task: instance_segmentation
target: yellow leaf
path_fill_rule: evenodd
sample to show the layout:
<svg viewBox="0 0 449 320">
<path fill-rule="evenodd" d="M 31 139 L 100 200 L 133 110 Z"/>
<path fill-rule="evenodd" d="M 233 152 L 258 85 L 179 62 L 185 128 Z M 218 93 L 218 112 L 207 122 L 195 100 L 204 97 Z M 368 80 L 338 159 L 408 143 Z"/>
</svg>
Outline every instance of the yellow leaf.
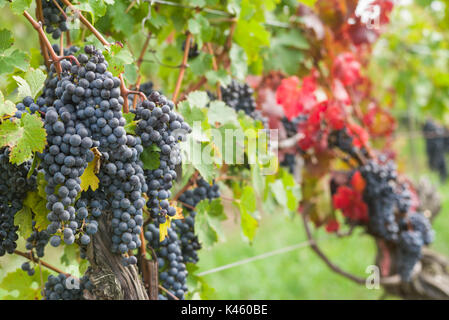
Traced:
<svg viewBox="0 0 449 320">
<path fill-rule="evenodd" d="M 160 242 L 162 242 L 168 234 L 168 228 L 170 224 L 170 219 L 167 219 L 165 223 L 164 224 L 160 224 L 159 227 L 160 238 Z"/>
<path fill-rule="evenodd" d="M 182 219 L 184 219 L 184 216 L 182 214 L 182 208 L 174 206 L 174 202 L 172 202 L 172 207 L 173 205 L 176 209 L 176 213 L 174 217 L 167 216 L 167 219 L 165 223 L 164 224 L 160 224 L 159 228 L 160 238 L 160 242 L 162 242 L 168 234 L 168 228 L 170 228 L 172 219 L 173 220 Z"/>
<path fill-rule="evenodd" d="M 95 173 L 98 172 L 99 165 L 100 161 L 100 157 L 98 153 L 94 152 L 94 158 L 88 165 L 84 172 L 80 178 L 81 182 L 80 186 L 82 191 L 86 191 L 90 188 L 94 191 L 98 188 L 99 184 L 99 180 Z"/>
</svg>

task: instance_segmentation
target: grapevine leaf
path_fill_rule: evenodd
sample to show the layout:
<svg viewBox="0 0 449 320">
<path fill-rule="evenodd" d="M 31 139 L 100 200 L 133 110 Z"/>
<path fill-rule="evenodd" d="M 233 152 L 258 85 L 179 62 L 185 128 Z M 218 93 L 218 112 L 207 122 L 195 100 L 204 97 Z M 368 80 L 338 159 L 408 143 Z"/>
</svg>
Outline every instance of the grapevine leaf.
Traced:
<svg viewBox="0 0 449 320">
<path fill-rule="evenodd" d="M 15 0 L 11 2 L 11 8 L 13 12 L 14 13 L 18 15 L 22 15 L 25 10 L 29 9 L 30 6 L 32 2 L 32 0 Z"/>
<path fill-rule="evenodd" d="M 238 126 L 239 124 L 236 111 L 232 108 L 228 106 L 222 101 L 212 101 L 209 108 L 208 113 L 208 118 L 209 124 L 213 126 L 217 123 L 221 123 L 222 125 L 226 124 L 230 124 Z"/>
<path fill-rule="evenodd" d="M 27 176 L 28 180 L 32 175 L 36 167 L 39 166 L 40 160 L 40 158 L 35 155 L 37 154 L 34 154 L 32 165 L 28 172 Z"/>
<path fill-rule="evenodd" d="M 248 72 L 247 57 L 244 50 L 239 46 L 237 45 L 233 45 L 230 51 L 231 67 L 231 71 L 232 75 L 238 79 L 243 80 L 244 80 Z"/>
<path fill-rule="evenodd" d="M 126 123 L 124 127 L 126 133 L 135 135 L 135 130 L 137 122 L 138 121 L 134 121 L 135 117 L 135 114 L 133 113 L 127 113 L 123 114 L 124 119 L 125 117 Z"/>
<path fill-rule="evenodd" d="M 17 82 L 18 86 L 18 100 L 21 100 L 27 96 L 31 96 L 31 88 L 29 84 L 28 84 L 26 80 L 19 76 L 13 76 L 13 79 Z"/>
<path fill-rule="evenodd" d="M 94 159 L 90 162 L 89 163 L 83 174 L 80 176 L 81 182 L 80 186 L 82 191 L 87 191 L 90 187 L 94 192 L 99 186 L 99 179 L 96 175 L 95 173 L 97 166 L 98 168 L 98 163 L 100 160 L 97 154 L 96 153 Z"/>
<path fill-rule="evenodd" d="M 209 204 L 208 213 L 210 217 L 216 218 L 221 221 L 226 220 L 227 218 L 224 212 L 224 209 L 221 199 L 215 199 L 209 202 Z"/>
<path fill-rule="evenodd" d="M 150 147 L 145 147 L 140 157 L 141 160 L 143 164 L 143 168 L 149 170 L 154 170 L 160 167 L 160 154 L 159 152 L 154 150 Z"/>
<path fill-rule="evenodd" d="M 209 84 L 214 85 L 218 82 L 222 86 L 226 86 L 230 84 L 232 80 L 231 76 L 224 70 L 222 69 L 217 71 L 211 70 L 207 71 L 205 75 L 209 83 Z"/>
<path fill-rule="evenodd" d="M 115 76 L 117 76 L 125 71 L 125 65 L 133 63 L 134 59 L 131 53 L 128 48 L 122 48 L 119 44 L 115 44 L 110 47 L 110 50 L 106 50 L 103 52 L 105 57 L 109 64 L 108 70 Z"/>
<path fill-rule="evenodd" d="M 189 62 L 190 69 L 194 75 L 204 75 L 207 71 L 212 69 L 212 55 L 205 53 L 201 52 L 199 56 L 195 58 L 192 62 Z"/>
<path fill-rule="evenodd" d="M 269 33 L 260 22 L 253 20 L 246 20 L 240 18 L 237 25 L 235 32 L 234 38 L 237 43 L 243 48 L 248 58 L 248 62 L 257 61 L 261 47 L 269 45 Z"/>
<path fill-rule="evenodd" d="M 37 190 L 32 192 L 28 192 L 23 204 L 31 210 L 34 214 L 34 219 L 36 222 L 36 229 L 39 231 L 46 229 L 50 222 L 48 221 L 47 216 L 49 211 L 46 207 L 47 202 L 46 197 L 42 197 Z"/>
<path fill-rule="evenodd" d="M 250 212 L 255 212 L 257 209 L 256 202 L 256 198 L 253 187 L 247 186 L 243 189 L 242 195 L 240 199 L 240 205 L 246 207 L 244 208 Z"/>
<path fill-rule="evenodd" d="M 16 108 L 14 103 L 8 100 L 5 101 L 4 97 L 2 92 L 0 90 L 0 117 L 4 116 L 5 115 L 11 115 L 15 113 L 17 109 Z"/>
<path fill-rule="evenodd" d="M 199 276 L 195 274 L 198 268 L 195 264 L 191 263 L 187 263 L 186 266 L 189 276 L 187 279 L 187 284 L 189 288 L 188 299 L 193 299 L 193 296 L 198 293 L 201 299 L 206 300 L 212 299 L 212 295 L 214 294 L 215 290 L 214 288 L 210 286 L 204 278 Z"/>
<path fill-rule="evenodd" d="M 197 206 L 197 214 L 195 217 L 195 231 L 197 232 L 199 240 L 206 248 L 218 241 L 218 234 L 215 226 L 211 222 L 207 210 L 209 206 L 207 202 L 203 200 Z"/>
<path fill-rule="evenodd" d="M 187 100 L 191 106 L 194 106 L 201 109 L 206 107 L 209 102 L 209 98 L 206 92 L 202 91 L 193 91 L 195 92 L 191 92 L 187 97 Z"/>
<path fill-rule="evenodd" d="M 78 257 L 77 245 L 65 245 L 64 248 L 64 252 L 60 259 L 60 262 L 65 265 L 68 266 L 72 265 L 74 260 L 75 261 L 76 261 Z"/>
<path fill-rule="evenodd" d="M 14 41 L 11 31 L 10 31 L 6 29 L 1 29 L 0 32 L 0 52 L 2 52 L 9 48 L 13 45 Z"/>
<path fill-rule="evenodd" d="M 25 79 L 29 86 L 30 90 L 30 96 L 34 99 L 35 99 L 43 87 L 46 79 L 46 75 L 39 69 L 32 69 L 32 68 L 25 74 Z"/>
<path fill-rule="evenodd" d="M 35 272 L 34 276 L 29 276 L 27 273 L 20 269 L 18 269 L 13 272 L 10 272 L 5 276 L 0 284 L 0 288 L 6 290 L 11 294 L 4 299 L 8 300 L 39 300 L 42 298 L 39 285 L 33 285 L 36 284 L 40 284 L 40 272 Z M 42 268 L 42 276 L 45 280 L 51 274 L 46 270 Z M 18 296 L 12 295 L 18 290 Z"/>
<path fill-rule="evenodd" d="M 245 207 L 245 206 L 240 203 L 241 224 L 243 234 L 252 242 L 254 238 L 258 225 L 258 221 L 250 214 L 248 212 Z"/>
<path fill-rule="evenodd" d="M 25 113 L 20 121 L 10 122 L 12 121 L 5 121 L 0 126 L 0 142 L 1 146 L 9 146 L 11 149 L 10 161 L 14 164 L 20 164 L 31 158 L 33 152 L 42 152 L 46 143 L 46 133 L 41 120 L 38 116 Z"/>
<path fill-rule="evenodd" d="M 165 223 L 159 225 L 159 237 L 160 237 L 159 241 L 161 242 L 165 239 L 168 234 L 168 228 L 170 224 L 170 219 L 167 219 Z"/>
<path fill-rule="evenodd" d="M 83 273 L 84 275 L 87 270 L 90 264 L 88 260 L 86 259 L 81 259 L 80 263 L 79 264 L 79 272 L 82 276 Z"/>
<path fill-rule="evenodd" d="M 32 213 L 30 208 L 26 206 L 22 206 L 24 207 L 15 214 L 14 219 L 14 225 L 15 225 L 19 227 L 19 232 L 22 236 L 22 237 L 26 239 L 27 238 L 32 234 Z"/>
<path fill-rule="evenodd" d="M 23 52 L 19 50 L 11 50 L 13 49 L 0 53 L 0 74 L 13 72 L 15 68 L 17 68 L 25 72 L 29 64 L 28 60 L 28 56 Z"/>
</svg>

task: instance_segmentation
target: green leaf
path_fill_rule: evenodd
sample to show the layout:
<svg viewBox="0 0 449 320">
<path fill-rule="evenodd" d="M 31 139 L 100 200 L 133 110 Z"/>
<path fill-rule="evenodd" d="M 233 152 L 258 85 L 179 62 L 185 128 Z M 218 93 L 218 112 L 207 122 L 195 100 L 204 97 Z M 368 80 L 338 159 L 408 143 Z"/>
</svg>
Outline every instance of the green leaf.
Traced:
<svg viewBox="0 0 449 320">
<path fill-rule="evenodd" d="M 240 204 L 241 225 L 242 231 L 244 235 L 245 236 L 252 242 L 255 236 L 258 225 L 258 221 L 252 216 L 250 215 L 244 206 L 244 205 Z"/>
<path fill-rule="evenodd" d="M 0 288 L 10 292 L 10 295 L 5 298 L 7 300 L 39 300 L 42 298 L 39 286 L 40 282 L 40 273 L 38 269 L 33 276 L 30 276 L 25 272 L 19 268 L 13 272 L 10 272 L 5 276 L 0 284 Z M 42 278 L 47 279 L 50 274 L 46 269 L 42 269 Z M 13 293 L 18 291 L 18 296 L 13 296 Z M 34 284 L 38 284 L 37 286 Z"/>
<path fill-rule="evenodd" d="M 247 186 L 243 189 L 242 195 L 240 199 L 240 205 L 250 212 L 255 212 L 257 209 L 256 202 L 256 198 L 253 187 Z"/>
<path fill-rule="evenodd" d="M 47 202 L 45 192 L 43 196 L 37 191 L 28 192 L 23 204 L 31 210 L 34 214 L 34 219 L 36 222 L 35 228 L 39 231 L 45 230 L 50 223 L 47 217 L 49 211 L 46 207 Z M 38 176 L 38 188 L 41 184 L 41 181 L 39 179 L 39 174 Z"/>
<path fill-rule="evenodd" d="M 5 29 L 0 29 L 0 52 L 4 52 L 5 50 L 10 48 L 13 45 L 14 41 L 12 34 L 9 30 Z"/>
<path fill-rule="evenodd" d="M 207 71 L 206 74 L 205 74 L 209 84 L 213 85 L 217 85 L 217 81 L 221 86 L 226 86 L 230 84 L 232 80 L 231 76 L 230 76 L 225 70 L 221 69 L 217 71 L 211 70 Z"/>
<path fill-rule="evenodd" d="M 190 62 L 189 63 L 190 68 L 188 69 L 195 75 L 204 75 L 207 71 L 212 69 L 212 55 L 202 52 L 201 52 L 199 56 L 194 59 Z"/>
<path fill-rule="evenodd" d="M 137 121 L 134 121 L 135 117 L 135 114 L 130 112 L 128 113 L 124 113 L 123 115 L 124 119 L 125 117 L 126 123 L 124 127 L 126 133 L 134 135 L 136 134 L 135 132 L 136 124 L 137 126 Z"/>
<path fill-rule="evenodd" d="M 230 51 L 231 67 L 231 74 L 236 78 L 240 80 L 244 80 L 248 72 L 247 57 L 244 50 L 239 46 L 237 45 L 233 45 Z"/>
<path fill-rule="evenodd" d="M 201 122 L 206 119 L 206 117 L 204 113 L 201 109 L 196 106 L 192 105 L 187 101 L 183 101 L 178 104 L 178 110 L 182 116 L 183 116 L 185 121 L 193 128 L 193 124 L 197 121 Z"/>
<path fill-rule="evenodd" d="M 11 2 L 11 8 L 13 12 L 14 13 L 18 15 L 22 15 L 25 10 L 29 9 L 30 6 L 32 2 L 32 0 L 15 0 Z"/>
<path fill-rule="evenodd" d="M 17 49 L 14 50 L 10 49 L 0 54 L 0 74 L 13 72 L 15 68 L 17 68 L 25 72 L 29 64 L 28 57 L 25 53 Z"/>
<path fill-rule="evenodd" d="M 33 152 L 42 152 L 45 147 L 46 141 L 46 132 L 43 127 L 43 123 L 38 116 L 25 113 L 20 121 L 6 121 L 0 124 L 0 146 L 7 146 L 11 148 L 10 162 L 14 164 L 20 164 L 30 159 Z"/>
<path fill-rule="evenodd" d="M 27 96 L 31 96 L 34 100 L 43 87 L 45 82 L 46 76 L 40 69 L 31 69 L 25 74 L 25 79 L 19 76 L 13 76 L 13 79 L 17 81 L 18 87 L 18 100 L 23 100 Z"/>
<path fill-rule="evenodd" d="M 143 164 L 143 168 L 149 170 L 154 170 L 160 167 L 160 153 L 150 146 L 145 148 L 140 156 L 140 158 Z"/>
<path fill-rule="evenodd" d="M 125 65 L 129 64 L 134 63 L 134 59 L 131 53 L 128 48 L 123 48 L 117 44 L 113 44 L 109 49 L 104 51 L 105 58 L 109 64 L 108 70 L 115 76 L 117 76 L 125 71 Z"/>
<path fill-rule="evenodd" d="M 31 68 L 25 75 L 25 79 L 29 85 L 31 92 L 30 96 L 35 100 L 37 96 L 43 87 L 46 79 L 46 75 L 39 69 L 35 69 Z"/>
<path fill-rule="evenodd" d="M 265 30 L 264 26 L 260 23 L 254 20 L 249 20 L 239 19 L 235 32 L 234 37 L 235 41 L 243 48 L 246 53 L 248 58 L 248 62 L 252 62 L 258 59 L 261 48 L 269 45 L 270 36 L 269 32 Z"/>
<path fill-rule="evenodd" d="M 22 209 L 17 212 L 14 217 L 14 225 L 15 225 L 19 227 L 19 232 L 23 238 L 27 239 L 32 233 L 33 232 L 32 227 L 32 213 L 30 208 L 26 206 L 25 205 Z"/>
<path fill-rule="evenodd" d="M 5 115 L 10 115 L 14 114 L 17 110 L 15 104 L 12 102 L 8 100 L 5 101 L 4 97 L 2 92 L 0 90 L 0 117 L 4 116 Z"/>
<path fill-rule="evenodd" d="M 64 252 L 60 259 L 60 262 L 65 265 L 67 266 L 71 266 L 75 262 L 78 260 L 78 250 L 76 245 L 74 244 L 70 245 L 65 245 L 64 248 Z"/>
<path fill-rule="evenodd" d="M 197 214 L 195 217 L 195 230 L 198 235 L 199 240 L 206 248 L 217 242 L 219 238 L 217 232 L 216 227 L 212 224 L 211 219 L 208 214 L 208 210 L 210 206 L 207 200 L 203 200 L 196 206 Z"/>
<path fill-rule="evenodd" d="M 208 113 L 208 120 L 209 124 L 213 126 L 217 123 L 223 124 L 230 124 L 238 126 L 239 124 L 236 111 L 232 108 L 228 106 L 222 101 L 212 101 L 209 108 Z"/>
<path fill-rule="evenodd" d="M 202 91 L 193 91 L 195 92 L 191 92 L 187 97 L 187 100 L 191 106 L 193 106 L 199 108 L 205 108 L 209 102 L 210 99 L 209 98 L 206 92 Z"/>
</svg>

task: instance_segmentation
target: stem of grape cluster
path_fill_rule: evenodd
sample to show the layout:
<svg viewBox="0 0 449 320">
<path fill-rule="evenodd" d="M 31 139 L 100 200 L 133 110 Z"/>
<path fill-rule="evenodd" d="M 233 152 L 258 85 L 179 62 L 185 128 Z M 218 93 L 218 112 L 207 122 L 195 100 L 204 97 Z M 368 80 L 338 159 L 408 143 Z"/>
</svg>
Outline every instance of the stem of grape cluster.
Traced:
<svg viewBox="0 0 449 320">
<path fill-rule="evenodd" d="M 188 58 L 190 47 L 190 43 L 192 35 L 190 32 L 187 32 L 186 44 L 185 46 L 183 58 L 176 84 L 172 99 L 174 103 L 176 103 L 180 90 L 185 71 L 187 67 Z"/>
</svg>

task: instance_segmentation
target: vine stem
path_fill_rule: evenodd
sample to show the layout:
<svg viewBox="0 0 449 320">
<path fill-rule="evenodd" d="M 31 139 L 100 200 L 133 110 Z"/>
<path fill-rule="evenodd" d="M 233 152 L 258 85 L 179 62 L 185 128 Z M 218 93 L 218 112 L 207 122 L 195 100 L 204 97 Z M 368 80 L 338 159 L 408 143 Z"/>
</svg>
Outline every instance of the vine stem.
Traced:
<svg viewBox="0 0 449 320">
<path fill-rule="evenodd" d="M 67 20 L 67 15 L 63 9 L 61 7 L 56 0 L 52 0 L 53 3 L 57 8 L 66 20 Z"/>
<path fill-rule="evenodd" d="M 214 53 L 211 43 L 207 43 L 206 46 L 209 53 L 210 54 L 212 55 L 212 63 L 214 71 L 218 71 L 218 66 Z M 222 100 L 222 97 L 220 85 L 219 81 L 217 81 L 216 88 L 216 89 L 218 100 Z"/>
<path fill-rule="evenodd" d="M 50 60 L 48 52 L 46 49 L 45 44 L 42 39 L 43 38 L 39 37 L 39 41 L 42 54 L 44 58 L 46 67 L 49 68 L 50 68 Z M 35 13 L 36 11 L 36 16 L 37 20 L 43 23 L 44 19 L 43 18 L 42 4 L 42 0 L 36 0 L 36 8 Z"/>
<path fill-rule="evenodd" d="M 365 284 L 365 279 L 358 277 L 343 270 L 331 262 L 330 260 L 319 247 L 313 236 L 308 223 L 308 214 L 311 204 L 307 204 L 304 209 L 301 215 L 303 220 L 303 222 L 307 237 L 310 243 L 310 246 L 315 253 L 325 262 L 327 266 L 335 272 L 349 279 L 358 284 Z"/>
<path fill-rule="evenodd" d="M 120 88 L 121 94 L 124 100 L 123 111 L 125 113 L 129 113 L 129 108 L 128 95 L 131 94 L 135 94 L 140 96 L 143 100 L 147 100 L 147 99 L 146 95 L 142 92 L 138 91 L 130 90 L 126 87 L 122 74 L 119 75 L 120 83 Z M 134 98 L 137 99 L 137 97 Z"/>
<path fill-rule="evenodd" d="M 180 196 L 191 186 L 193 185 L 195 181 L 198 176 L 199 172 L 197 171 L 195 171 L 192 176 L 183 188 L 176 194 L 172 200 L 173 201 L 177 201 Z"/>
<path fill-rule="evenodd" d="M 79 10 L 74 7 L 73 6 L 70 1 L 66 0 L 62 0 L 66 6 L 70 8 L 72 10 L 77 13 L 80 20 L 97 38 L 104 46 L 110 47 L 111 45 L 101 34 L 82 14 Z"/>
<path fill-rule="evenodd" d="M 55 64 L 55 68 L 57 73 L 60 74 L 62 71 L 59 61 L 60 60 L 53 49 L 51 44 L 45 34 L 42 27 L 42 22 L 36 22 L 27 11 L 24 11 L 23 14 L 36 30 L 38 32 L 39 36 L 39 37 L 43 42 L 48 51 L 49 51 L 51 58 Z"/>
<path fill-rule="evenodd" d="M 21 256 L 41 265 L 49 269 L 58 273 L 61 273 L 67 275 L 71 275 L 39 259 L 36 259 L 32 254 L 23 252 L 18 250 L 14 250 L 14 254 Z"/>
<path fill-rule="evenodd" d="M 184 54 L 181 66 L 180 65 L 180 70 L 173 95 L 172 99 L 174 103 L 176 103 L 179 93 L 184 75 L 185 71 L 187 67 L 188 55 L 189 55 L 190 45 L 191 38 L 192 36 L 190 32 L 187 32 L 186 45 L 185 44 Z"/>
<path fill-rule="evenodd" d="M 166 293 L 175 300 L 179 300 L 179 298 L 178 298 L 172 294 L 172 293 L 161 285 L 159 285 L 159 288 Z"/>
</svg>

